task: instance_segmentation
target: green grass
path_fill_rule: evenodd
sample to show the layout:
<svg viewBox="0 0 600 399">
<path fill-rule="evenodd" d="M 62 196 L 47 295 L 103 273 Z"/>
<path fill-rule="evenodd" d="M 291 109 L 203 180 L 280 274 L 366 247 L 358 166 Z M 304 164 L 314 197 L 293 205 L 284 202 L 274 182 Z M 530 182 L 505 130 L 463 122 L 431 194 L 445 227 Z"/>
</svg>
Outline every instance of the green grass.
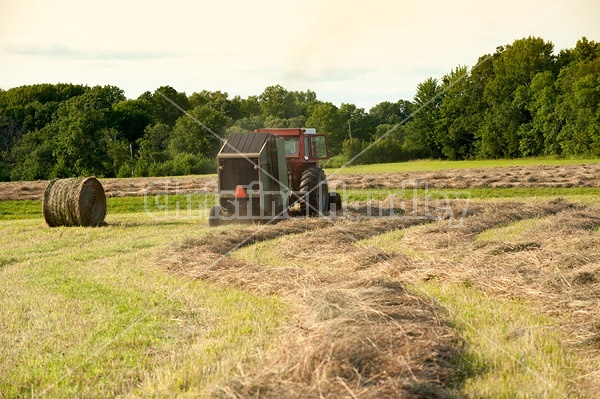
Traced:
<svg viewBox="0 0 600 399">
<path fill-rule="evenodd" d="M 578 367 L 576 355 L 561 345 L 565 338 L 558 330 L 551 320 L 521 301 L 499 298 L 469 283 L 459 283 L 441 278 L 425 280 L 411 279 L 407 286 L 412 294 L 434 301 L 459 335 L 466 342 L 458 369 L 465 375 L 461 384 L 455 388 L 458 397 L 490 398 L 513 398 L 520 397 L 545 398 L 564 397 L 564 393 L 570 391 L 572 381 L 577 377 Z M 398 253 L 426 262 L 432 260 L 431 255 L 412 248 L 403 241 L 403 237 L 419 235 L 422 225 L 374 236 L 356 243 L 361 248 L 372 247 Z M 529 219 L 499 228 L 487 230 L 477 238 L 483 240 L 494 240 L 498 239 L 517 242 L 525 234 L 540 223 L 540 219 Z M 474 255 L 457 248 L 452 262 L 459 262 L 461 258 Z"/>
<path fill-rule="evenodd" d="M 130 213 L 144 213 L 148 216 L 155 219 L 161 219 L 177 217 L 188 218 L 198 218 L 202 217 L 207 209 L 214 205 L 214 196 L 209 194 L 208 195 L 198 194 L 181 194 L 177 195 L 169 195 L 168 198 L 164 195 L 127 197 L 121 197 L 107 198 L 107 214 L 110 215 Z M 41 200 L 28 200 L 26 201 L 0 201 L 0 220 L 14 220 L 32 218 L 39 218 L 42 214 L 42 204 Z"/>
<path fill-rule="evenodd" d="M 517 300 L 508 300 L 494 297 L 469 284 L 445 282 L 439 279 L 417 281 L 407 285 L 411 293 L 434 301 L 459 335 L 466 343 L 458 369 L 465 376 L 460 385 L 453 388 L 458 397 L 496 398 L 537 397 L 562 397 L 564 392 L 569 392 L 571 382 L 577 375 L 578 367 L 573 353 L 566 351 L 562 344 L 564 337 L 558 332 L 551 320 Z M 279 267 L 284 266 L 315 267 L 299 259 L 281 256 L 281 251 L 290 240 L 300 240 L 304 234 L 281 237 L 273 241 L 254 244 L 235 251 L 232 256 L 238 259 L 259 263 L 266 266 Z M 402 241 L 405 234 L 415 234 L 422 226 L 405 229 L 374 236 L 356 243 L 360 248 L 373 247 L 402 253 L 411 257 L 424 259 L 429 256 L 407 247 Z M 529 229 L 533 228 L 538 219 L 509 225 L 497 234 L 510 234 L 515 239 Z M 492 239 L 496 236 L 490 231 L 482 239 Z"/>
<path fill-rule="evenodd" d="M 333 168 L 325 170 L 328 175 L 334 174 L 353 173 L 374 173 L 397 172 L 426 171 L 448 170 L 455 169 L 477 169 L 497 167 L 526 166 L 549 165 L 563 165 L 593 163 L 600 163 L 600 158 L 592 159 L 567 159 L 545 158 L 526 158 L 522 159 L 508 159 L 486 160 L 453 161 L 437 160 L 422 160 L 394 163 L 350 166 L 339 169 Z"/>
<path fill-rule="evenodd" d="M 521 397 L 544 398 L 563 397 L 570 389 L 570 383 L 577 377 L 575 360 L 573 354 L 566 351 L 562 344 L 564 337 L 554 329 L 551 321 L 547 318 L 516 301 L 504 300 L 492 297 L 467 284 L 455 284 L 436 281 L 418 283 L 411 289 L 416 295 L 432 297 L 447 313 L 454 327 L 468 343 L 461 366 L 467 377 L 459 390 L 460 397 L 492 398 L 514 398 Z"/>
<path fill-rule="evenodd" d="M 489 229 L 484 231 L 477 235 L 477 240 L 488 241 L 498 241 L 516 244 L 522 241 L 524 235 L 525 235 L 529 232 L 534 231 L 537 226 L 542 222 L 542 219 L 526 219 L 511 223 L 505 226 Z"/>
<path fill-rule="evenodd" d="M 386 189 L 366 189 L 356 190 L 352 189 L 339 192 L 343 199 L 349 201 L 384 200 L 391 194 L 398 198 L 411 199 L 415 197 L 419 198 L 442 199 L 464 199 L 468 198 L 476 200 L 479 199 L 485 200 L 489 199 L 514 198 L 538 198 L 547 199 L 550 197 L 587 197 L 600 201 L 600 188 L 595 187 L 585 188 L 485 188 L 463 189 L 426 189 L 420 188 L 416 190 L 410 189 L 403 190 L 401 189 L 392 190 Z"/>
<path fill-rule="evenodd" d="M 161 251 L 182 240 L 204 234 L 207 219 L 155 219 L 143 211 L 131 214 L 110 213 L 107 218 L 108 226 L 99 228 L 48 228 L 39 216 L 35 219 L 7 220 L 0 222 L 0 234 L 11 238 L 0 241 L 0 270 L 3 288 L 0 292 L 0 344 L 2 351 L 0 362 L 0 398 L 40 396 L 61 398 L 130 396 L 145 397 L 199 396 L 208 387 L 232 374 L 239 363 L 257 350 L 268 346 L 271 338 L 288 316 L 279 298 L 257 296 L 231 288 L 223 288 L 174 276 L 153 262 Z"/>
<path fill-rule="evenodd" d="M 345 202 L 373 200 L 384 200 L 391 194 L 400 199 L 411 200 L 415 197 L 420 198 L 427 197 L 434 200 L 446 199 L 477 200 L 523 198 L 534 198 L 547 199 L 551 197 L 562 197 L 573 201 L 600 202 L 600 188 L 483 188 L 459 190 L 453 189 L 419 189 L 395 190 L 373 189 L 347 190 L 339 192 Z M 191 194 L 187 195 L 170 195 L 167 202 L 165 195 L 141 197 L 107 198 L 107 215 L 115 215 L 129 213 L 144 213 L 153 219 L 188 218 L 200 218 L 214 203 L 214 196 L 210 195 Z M 26 201 L 0 201 L 0 220 L 14 220 L 40 217 L 42 210 L 41 200 L 28 200 Z"/>
<path fill-rule="evenodd" d="M 6 238 L 0 241 L 0 275 L 3 287 L 0 291 L 0 398 L 43 396 L 60 398 L 77 397 L 144 397 L 203 396 L 210 387 L 234 374 L 240 363 L 252 364 L 252 355 L 268 346 L 281 327 L 290 320 L 289 310 L 278 297 L 257 295 L 174 276 L 155 262 L 163 251 L 190 237 L 200 237 L 206 233 L 206 213 L 215 198 L 196 195 L 151 196 L 107 199 L 107 226 L 99 228 L 48 228 L 41 217 L 41 201 L 0 201 L 0 233 Z M 518 301 L 494 298 L 473 286 L 433 280 L 412 284 L 414 294 L 435 300 L 466 344 L 462 368 L 467 377 L 456 393 L 468 397 L 560 397 L 577 369 L 571 354 L 565 351 L 552 322 Z M 558 197 L 600 203 L 600 188 L 491 188 L 463 190 L 416 190 L 417 197 L 456 198 L 477 200 Z M 343 172 L 376 172 L 478 168 L 500 166 L 599 162 L 600 160 L 532 160 L 443 162 L 429 161 L 347 168 Z M 251 245 L 235 252 L 234 257 L 267 265 L 313 267 L 309 260 L 293 253 L 284 261 L 275 249 L 291 237 Z M 427 256 L 402 244 L 408 228 L 362 240 L 361 245 L 373 246 L 419 258 Z M 535 227 L 537 218 L 485 231 L 477 239 L 517 241 Z M 390 190 L 349 190 L 343 194 L 347 201 L 383 200 L 390 194 Z M 392 193 L 412 200 L 413 191 Z M 233 226 L 221 227 L 224 234 Z"/>
<path fill-rule="evenodd" d="M 38 200 L 24 200 L 22 201 L 0 201 L 0 220 L 11 220 L 29 218 L 39 218 L 42 213 L 42 203 Z"/>
</svg>

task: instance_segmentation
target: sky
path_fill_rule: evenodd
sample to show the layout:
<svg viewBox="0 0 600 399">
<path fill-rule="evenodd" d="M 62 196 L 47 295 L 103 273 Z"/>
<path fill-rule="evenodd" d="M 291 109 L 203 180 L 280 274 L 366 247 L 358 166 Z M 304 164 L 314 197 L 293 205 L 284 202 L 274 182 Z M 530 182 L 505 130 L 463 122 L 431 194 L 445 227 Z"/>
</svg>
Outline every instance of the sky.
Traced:
<svg viewBox="0 0 600 399">
<path fill-rule="evenodd" d="M 167 84 L 190 95 L 204 90 L 222 90 L 232 96 L 260 95 L 267 86 L 279 84 L 288 90 L 315 90 L 318 99 L 336 104 L 351 103 L 368 110 L 381 101 L 412 100 L 418 84 L 429 77 L 440 78 L 459 65 L 474 66 L 480 56 L 494 53 L 497 47 L 527 36 L 539 37 L 554 44 L 555 52 L 573 47 L 581 37 L 600 42 L 600 0 L 510 0 L 496 1 L 474 0 L 301 0 L 222 0 L 218 1 L 152 0 L 54 0 L 0 0 L 0 87 L 4 90 L 26 84 L 47 83 L 68 83 L 119 86 L 129 99 Z"/>
</svg>

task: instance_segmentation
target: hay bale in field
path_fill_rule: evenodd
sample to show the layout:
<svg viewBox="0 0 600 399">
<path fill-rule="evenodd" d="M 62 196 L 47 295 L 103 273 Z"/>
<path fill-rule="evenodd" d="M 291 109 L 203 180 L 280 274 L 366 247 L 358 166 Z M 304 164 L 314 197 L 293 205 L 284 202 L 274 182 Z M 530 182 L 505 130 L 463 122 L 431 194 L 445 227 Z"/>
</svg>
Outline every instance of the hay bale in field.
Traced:
<svg viewBox="0 0 600 399">
<path fill-rule="evenodd" d="M 94 177 L 86 178 L 54 179 L 48 185 L 44 193 L 43 204 L 43 215 L 46 222 L 50 227 L 63 226 L 97 226 L 103 224 L 106 213 L 106 198 L 104 190 L 100 182 Z"/>
</svg>

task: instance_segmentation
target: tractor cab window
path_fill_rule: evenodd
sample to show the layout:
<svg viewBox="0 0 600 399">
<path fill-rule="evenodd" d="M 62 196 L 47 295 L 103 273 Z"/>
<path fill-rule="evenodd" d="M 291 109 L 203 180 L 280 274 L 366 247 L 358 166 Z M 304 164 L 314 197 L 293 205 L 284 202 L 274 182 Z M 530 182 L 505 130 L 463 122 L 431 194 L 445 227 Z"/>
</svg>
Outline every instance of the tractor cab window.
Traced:
<svg viewBox="0 0 600 399">
<path fill-rule="evenodd" d="M 311 146 L 311 152 L 312 158 L 319 159 L 327 159 L 328 157 L 327 145 L 326 141 L 325 136 L 321 135 L 310 136 Z"/>
<path fill-rule="evenodd" d="M 285 155 L 288 157 L 297 157 L 298 155 L 298 138 L 296 137 L 286 137 L 285 140 Z"/>
</svg>

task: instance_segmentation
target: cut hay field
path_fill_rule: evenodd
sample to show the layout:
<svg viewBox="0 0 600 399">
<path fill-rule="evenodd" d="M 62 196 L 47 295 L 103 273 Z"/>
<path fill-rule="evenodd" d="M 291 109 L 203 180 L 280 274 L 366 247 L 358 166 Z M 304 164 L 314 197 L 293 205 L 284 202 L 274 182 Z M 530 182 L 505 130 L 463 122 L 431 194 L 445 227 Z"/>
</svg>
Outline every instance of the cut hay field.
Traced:
<svg viewBox="0 0 600 399">
<path fill-rule="evenodd" d="M 42 397 L 65 398 L 81 397 L 352 398 L 527 398 L 595 398 L 600 387 L 600 164 L 582 161 L 575 164 L 458 168 L 384 174 L 369 170 L 343 176 L 345 209 L 326 218 L 297 218 L 270 225 L 228 225 L 208 230 L 206 218 L 214 177 L 101 181 L 109 193 L 106 226 L 95 228 L 47 228 L 42 217 L 38 192 L 45 182 L 1 183 L 0 240 L 0 398 Z"/>
</svg>

